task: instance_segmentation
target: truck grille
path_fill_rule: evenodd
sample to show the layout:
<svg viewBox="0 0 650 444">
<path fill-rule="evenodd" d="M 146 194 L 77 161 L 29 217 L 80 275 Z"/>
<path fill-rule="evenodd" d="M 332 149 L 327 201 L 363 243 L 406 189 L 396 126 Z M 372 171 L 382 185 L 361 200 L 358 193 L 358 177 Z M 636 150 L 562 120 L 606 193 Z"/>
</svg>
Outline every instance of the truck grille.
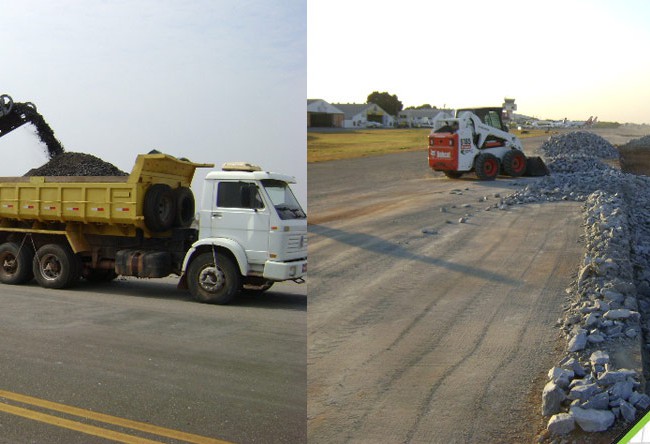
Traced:
<svg viewBox="0 0 650 444">
<path fill-rule="evenodd" d="M 305 233 L 303 234 L 294 234 L 289 236 L 287 242 L 286 253 L 294 253 L 308 250 L 307 249 L 307 234 Z"/>
</svg>

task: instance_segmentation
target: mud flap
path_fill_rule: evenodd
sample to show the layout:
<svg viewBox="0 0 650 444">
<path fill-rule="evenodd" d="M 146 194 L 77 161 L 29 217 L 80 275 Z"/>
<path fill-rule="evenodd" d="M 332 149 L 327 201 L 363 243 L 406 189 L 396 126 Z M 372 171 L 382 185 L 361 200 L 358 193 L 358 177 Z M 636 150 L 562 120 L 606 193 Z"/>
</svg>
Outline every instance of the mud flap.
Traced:
<svg viewBox="0 0 650 444">
<path fill-rule="evenodd" d="M 525 170 L 524 176 L 535 177 L 550 175 L 550 171 L 544 162 L 541 157 L 527 157 L 526 172 Z"/>
</svg>

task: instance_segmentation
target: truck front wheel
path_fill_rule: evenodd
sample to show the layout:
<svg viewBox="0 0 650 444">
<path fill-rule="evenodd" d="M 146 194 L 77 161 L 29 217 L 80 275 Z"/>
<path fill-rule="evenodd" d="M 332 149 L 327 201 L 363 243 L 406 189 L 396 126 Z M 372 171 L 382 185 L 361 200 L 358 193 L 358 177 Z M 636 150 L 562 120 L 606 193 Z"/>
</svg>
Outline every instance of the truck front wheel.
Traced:
<svg viewBox="0 0 650 444">
<path fill-rule="evenodd" d="M 22 247 L 12 242 L 8 242 L 0 245 L 0 282 L 5 284 L 16 285 L 25 283 L 33 278 L 32 267 L 33 253 L 31 249 L 24 245 Z"/>
<path fill-rule="evenodd" d="M 80 275 L 80 268 L 78 259 L 68 247 L 56 244 L 46 244 L 37 250 L 33 262 L 33 268 L 34 278 L 41 287 L 59 289 L 68 287 L 77 281 Z"/>
<path fill-rule="evenodd" d="M 200 302 L 218 304 L 222 305 L 230 302 L 241 288 L 241 279 L 236 266 L 230 258 L 222 254 L 208 252 L 210 253 L 204 253 L 195 258 L 188 267 L 187 278 L 190 291 L 196 300 Z"/>
</svg>

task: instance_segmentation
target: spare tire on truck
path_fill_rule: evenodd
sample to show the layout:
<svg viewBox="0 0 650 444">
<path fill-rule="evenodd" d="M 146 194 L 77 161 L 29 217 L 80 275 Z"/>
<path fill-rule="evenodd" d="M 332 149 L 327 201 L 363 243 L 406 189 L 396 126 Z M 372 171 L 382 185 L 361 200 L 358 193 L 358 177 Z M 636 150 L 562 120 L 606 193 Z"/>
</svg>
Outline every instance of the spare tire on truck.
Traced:
<svg viewBox="0 0 650 444">
<path fill-rule="evenodd" d="M 183 228 L 191 227 L 190 226 L 194 220 L 195 214 L 195 199 L 193 193 L 189 187 L 179 187 L 173 191 L 175 197 L 176 209 L 176 215 L 174 225 Z"/>
<path fill-rule="evenodd" d="M 143 209 L 144 221 L 147 228 L 153 232 L 162 232 L 171 229 L 174 223 L 176 216 L 176 203 L 175 196 L 170 186 L 165 184 L 154 184 L 146 192 L 143 205 Z"/>
</svg>

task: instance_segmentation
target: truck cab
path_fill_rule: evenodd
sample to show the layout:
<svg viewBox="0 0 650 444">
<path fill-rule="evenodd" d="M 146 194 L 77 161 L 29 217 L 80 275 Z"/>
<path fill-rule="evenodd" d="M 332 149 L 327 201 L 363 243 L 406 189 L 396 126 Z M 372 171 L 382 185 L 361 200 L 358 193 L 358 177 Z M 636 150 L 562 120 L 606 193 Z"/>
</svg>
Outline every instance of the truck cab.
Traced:
<svg viewBox="0 0 650 444">
<path fill-rule="evenodd" d="M 249 286 L 263 290 L 267 289 L 275 282 L 289 280 L 300 282 L 307 271 L 307 216 L 288 185 L 296 181 L 290 176 L 261 170 L 259 166 L 243 163 L 228 163 L 219 171 L 209 172 L 206 177 L 199 212 L 199 239 L 187 254 L 184 267 L 187 271 L 189 281 L 195 280 L 196 298 L 208 302 L 225 303 L 221 299 L 229 300 L 239 288 Z M 239 275 L 230 277 L 235 283 L 231 288 L 227 288 L 228 273 Z M 198 254 L 203 254 L 206 260 L 196 262 Z M 203 271 L 197 269 L 210 258 L 212 264 L 204 264 Z M 232 262 L 220 268 L 219 263 Z M 227 270 L 232 265 L 236 273 Z"/>
</svg>

